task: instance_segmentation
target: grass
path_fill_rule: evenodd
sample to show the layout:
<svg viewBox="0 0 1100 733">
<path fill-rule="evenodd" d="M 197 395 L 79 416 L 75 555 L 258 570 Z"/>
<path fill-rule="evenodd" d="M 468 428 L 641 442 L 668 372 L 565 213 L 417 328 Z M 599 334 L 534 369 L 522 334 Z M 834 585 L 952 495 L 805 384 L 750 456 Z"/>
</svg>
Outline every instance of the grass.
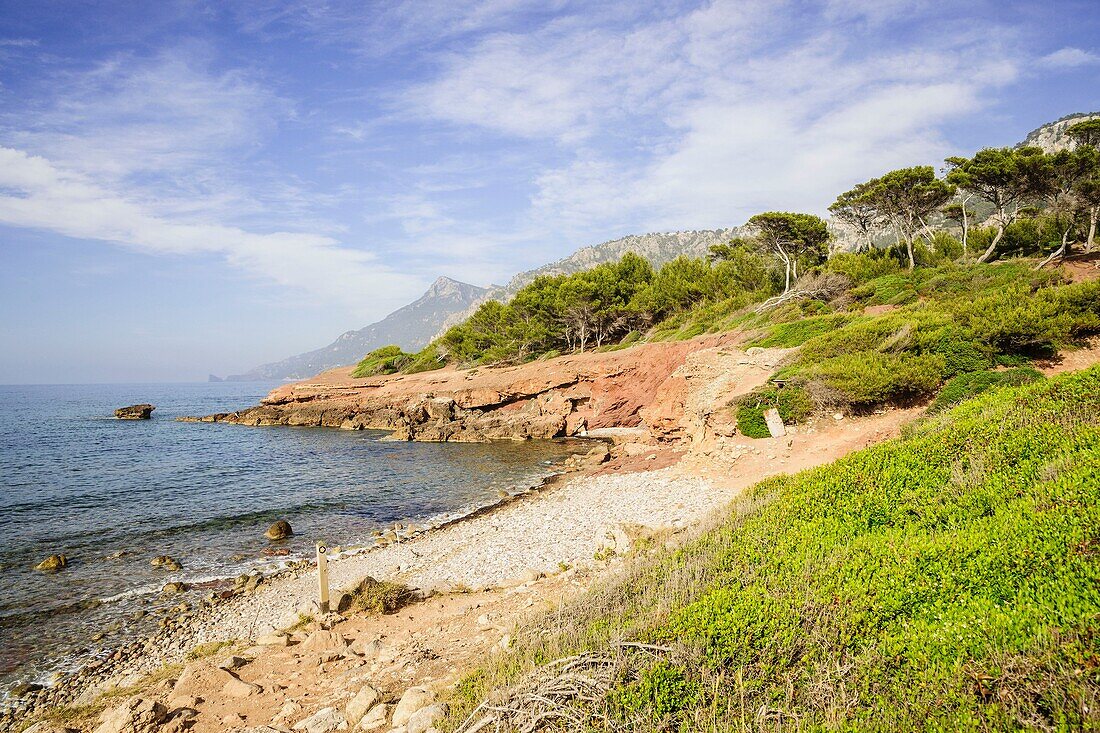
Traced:
<svg viewBox="0 0 1100 733">
<path fill-rule="evenodd" d="M 683 548 L 639 559 L 626 574 L 517 632 L 511 646 L 464 680 L 452 701 L 456 722 L 481 701 L 558 658 L 587 652 L 621 660 L 620 641 L 656 644 L 667 652 L 634 655 L 616 665 L 616 678 L 602 699 L 581 709 L 589 730 L 684 731 L 803 730 L 1079 730 L 1100 728 L 1100 367 L 1031 384 L 992 390 L 910 427 L 902 437 L 795 476 L 770 478 L 746 493 L 723 522 Z"/>
<path fill-rule="evenodd" d="M 413 600 L 414 596 L 412 589 L 403 584 L 386 581 L 378 581 L 366 576 L 353 593 L 354 603 L 359 610 L 376 614 L 390 614 L 399 610 Z"/>
</svg>

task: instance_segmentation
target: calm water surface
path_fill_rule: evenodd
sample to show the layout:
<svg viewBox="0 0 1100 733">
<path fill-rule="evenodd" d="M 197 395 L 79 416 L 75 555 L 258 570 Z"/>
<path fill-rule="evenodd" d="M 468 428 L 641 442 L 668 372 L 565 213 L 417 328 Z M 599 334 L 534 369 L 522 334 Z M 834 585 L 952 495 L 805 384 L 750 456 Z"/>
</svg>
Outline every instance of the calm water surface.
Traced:
<svg viewBox="0 0 1100 733">
<path fill-rule="evenodd" d="M 218 383 L 214 384 L 47 386 L 0 386 L 0 689 L 24 678 L 41 678 L 54 669 L 67 668 L 143 629 L 128 618 L 136 609 L 156 606 L 161 586 L 170 580 L 199 581 L 229 577 L 255 567 L 271 572 L 279 563 L 309 555 L 316 539 L 342 546 L 368 540 L 373 530 L 394 521 L 419 520 L 463 513 L 495 500 L 498 491 L 529 486 L 550 473 L 548 466 L 577 450 L 576 443 L 554 441 L 465 445 L 378 442 L 383 432 L 284 427 L 252 428 L 234 425 L 177 423 L 175 417 L 238 409 L 255 403 L 276 385 L 267 383 Z M 297 535 L 281 545 L 291 550 L 290 557 L 265 557 L 264 529 L 279 517 L 289 520 Z M 115 407 L 148 401 L 158 407 L 149 421 L 118 421 L 111 416 Z M 35 572 L 32 567 L 49 554 L 66 553 L 71 566 L 54 576 Z M 177 574 L 151 569 L 150 558 L 166 554 L 178 558 L 185 568 Z M 106 638 L 92 643 L 91 635 L 107 630 Z"/>
</svg>

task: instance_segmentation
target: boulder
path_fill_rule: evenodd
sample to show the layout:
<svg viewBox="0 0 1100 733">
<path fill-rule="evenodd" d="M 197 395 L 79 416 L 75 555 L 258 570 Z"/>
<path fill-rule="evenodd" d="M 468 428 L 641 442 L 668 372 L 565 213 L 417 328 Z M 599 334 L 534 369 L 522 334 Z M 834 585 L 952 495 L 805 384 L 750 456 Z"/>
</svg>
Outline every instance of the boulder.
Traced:
<svg viewBox="0 0 1100 733">
<path fill-rule="evenodd" d="M 222 689 L 223 693 L 231 697 L 238 698 L 248 697 L 262 692 L 263 688 L 259 685 L 242 680 L 235 676 L 231 676 Z"/>
<path fill-rule="evenodd" d="M 340 730 L 347 730 L 349 726 L 348 720 L 338 711 L 334 708 L 323 708 L 307 718 L 292 726 L 294 730 L 303 730 L 309 733 L 333 733 Z"/>
<path fill-rule="evenodd" d="M 56 573 L 65 568 L 68 563 L 66 555 L 62 554 L 56 554 L 50 556 L 35 566 L 35 570 L 45 573 Z"/>
<path fill-rule="evenodd" d="M 265 537 L 270 540 L 275 541 L 285 539 L 293 535 L 293 531 L 291 525 L 285 520 L 280 519 L 272 524 L 265 533 Z"/>
<path fill-rule="evenodd" d="M 395 727 L 402 726 L 409 722 L 414 713 L 432 704 L 435 700 L 435 694 L 425 687 L 415 686 L 406 690 L 398 702 L 393 714 L 392 723 Z"/>
<path fill-rule="evenodd" d="M 155 407 L 150 404 L 138 404 L 116 409 L 114 412 L 115 417 L 119 419 L 135 420 L 142 419 L 150 419 L 151 414 Z"/>
<path fill-rule="evenodd" d="M 383 649 L 383 645 L 381 641 L 377 639 L 368 639 L 365 637 L 360 637 L 353 642 L 350 646 L 350 650 L 355 654 L 366 659 L 373 659 L 379 655 Z"/>
<path fill-rule="evenodd" d="M 296 651 L 303 652 L 319 652 L 329 650 L 343 651 L 347 648 L 348 643 L 341 634 L 335 631 L 327 630 L 318 630 L 309 635 L 298 647 Z"/>
<path fill-rule="evenodd" d="M 407 733 L 424 733 L 433 728 L 435 723 L 446 717 L 447 711 L 447 707 L 445 703 L 435 703 L 426 706 L 413 713 L 406 724 Z"/>
<path fill-rule="evenodd" d="M 153 733 L 167 716 L 167 708 L 157 701 L 134 697 L 117 707 L 104 711 L 100 717 L 100 725 L 95 729 L 95 733 Z"/>
<path fill-rule="evenodd" d="M 380 692 L 374 687 L 370 685 L 365 685 L 347 704 L 345 709 L 346 717 L 350 724 L 355 725 L 378 703 L 381 698 Z"/>
<path fill-rule="evenodd" d="M 362 731 L 369 731 L 378 729 L 385 726 L 389 708 L 388 704 L 382 703 L 377 703 L 361 718 L 356 729 Z"/>
<path fill-rule="evenodd" d="M 191 587 L 187 584 L 182 582 L 168 582 L 162 589 L 162 595 L 168 595 L 175 594 L 187 591 Z"/>
<path fill-rule="evenodd" d="M 216 663 L 217 668 L 227 671 L 233 671 L 241 668 L 250 663 L 253 659 L 235 655 L 230 655 Z"/>
</svg>

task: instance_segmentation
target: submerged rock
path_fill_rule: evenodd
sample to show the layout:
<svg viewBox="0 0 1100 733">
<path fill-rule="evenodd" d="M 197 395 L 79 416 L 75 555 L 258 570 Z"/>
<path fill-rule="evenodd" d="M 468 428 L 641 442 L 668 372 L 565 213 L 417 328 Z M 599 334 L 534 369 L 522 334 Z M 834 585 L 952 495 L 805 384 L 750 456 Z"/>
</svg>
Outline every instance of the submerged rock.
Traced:
<svg viewBox="0 0 1100 733">
<path fill-rule="evenodd" d="M 150 404 L 144 403 L 120 408 L 114 411 L 115 417 L 119 419 L 128 419 L 132 420 L 143 419 L 151 419 L 151 413 L 156 407 Z"/>
<path fill-rule="evenodd" d="M 56 554 L 50 556 L 35 566 L 36 570 L 46 573 L 54 573 L 58 572 L 66 567 L 68 563 L 66 555 L 62 554 Z"/>
<path fill-rule="evenodd" d="M 273 541 L 281 540 L 293 535 L 293 531 L 291 525 L 285 520 L 278 520 L 270 526 L 265 533 L 265 537 Z"/>
<path fill-rule="evenodd" d="M 160 568 L 174 572 L 182 569 L 182 564 L 177 560 L 170 556 L 164 555 L 162 556 L 157 556 L 150 561 L 150 565 L 155 568 Z"/>
</svg>

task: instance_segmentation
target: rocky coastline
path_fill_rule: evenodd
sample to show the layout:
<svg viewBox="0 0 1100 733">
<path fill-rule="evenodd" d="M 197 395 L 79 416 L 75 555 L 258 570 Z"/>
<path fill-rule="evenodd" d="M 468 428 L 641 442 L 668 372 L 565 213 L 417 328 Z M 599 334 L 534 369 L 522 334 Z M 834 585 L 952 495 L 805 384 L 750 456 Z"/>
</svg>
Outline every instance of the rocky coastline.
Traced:
<svg viewBox="0 0 1100 733">
<path fill-rule="evenodd" d="M 687 530 L 761 476 L 828 459 L 826 453 L 798 457 L 798 439 L 750 446 L 736 443 L 730 400 L 765 382 L 785 350 L 742 349 L 728 335 L 664 344 L 646 344 L 627 351 L 577 355 L 540 364 L 502 369 L 440 372 L 357 381 L 339 369 L 276 390 L 255 408 L 191 420 L 246 425 L 290 425 L 392 430 L 394 440 L 514 440 L 574 435 L 605 438 L 560 467 L 569 477 L 560 476 L 463 518 L 435 527 L 402 525 L 378 535 L 371 546 L 338 551 L 332 564 L 333 589 L 354 588 L 366 575 L 415 587 L 418 597 L 453 605 L 470 592 L 486 594 L 486 603 L 516 587 L 579 588 L 578 572 L 596 575 L 639 534 L 669 537 Z M 315 606 L 316 582 L 311 563 L 302 562 L 273 577 L 244 576 L 217 586 L 190 590 L 158 620 L 159 629 L 148 638 L 126 643 L 43 689 L 26 689 L 0 716 L 0 731 L 12 730 L 56 710 L 84 710 L 120 695 L 147 689 L 152 679 L 180 676 L 197 649 L 236 640 L 243 645 L 305 623 L 305 632 L 357 619 L 338 594 L 334 606 L 346 614 L 325 621 Z M 148 730 L 164 730 L 174 719 L 164 712 Z M 844 449 L 863 446 L 861 435 L 850 435 Z M 243 727 L 218 721 L 210 730 Z M 430 602 L 416 613 L 429 614 Z M 521 617 L 511 609 L 511 624 Z"/>
<path fill-rule="evenodd" d="M 582 436 L 594 429 L 655 426 L 670 415 L 645 415 L 646 409 L 669 401 L 661 399 L 676 380 L 669 380 L 695 353 L 735 346 L 737 337 L 727 334 L 677 342 L 645 344 L 621 351 L 581 354 L 506 368 L 459 370 L 451 368 L 419 374 L 360 379 L 351 376 L 352 367 L 333 369 L 312 379 L 277 388 L 257 406 L 234 412 L 179 419 L 186 422 L 228 423 L 251 426 L 283 425 L 340 428 L 350 430 L 374 429 L 391 431 L 389 439 L 441 442 L 483 442 L 491 440 L 522 440 Z"/>
</svg>

